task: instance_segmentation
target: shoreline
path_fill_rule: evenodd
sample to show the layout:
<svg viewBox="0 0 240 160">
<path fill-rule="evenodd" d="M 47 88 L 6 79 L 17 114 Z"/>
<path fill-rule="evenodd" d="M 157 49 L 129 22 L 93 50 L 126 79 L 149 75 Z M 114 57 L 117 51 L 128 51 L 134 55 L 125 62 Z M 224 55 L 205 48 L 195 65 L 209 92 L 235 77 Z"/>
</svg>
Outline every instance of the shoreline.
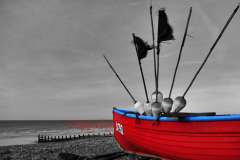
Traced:
<svg viewBox="0 0 240 160">
<path fill-rule="evenodd" d="M 29 137 L 20 137 L 8 138 L 0 139 L 0 147 L 5 147 L 9 146 L 22 145 L 37 144 L 38 142 L 38 140 L 36 136 L 33 136 Z"/>
<path fill-rule="evenodd" d="M 0 138 L 0 147 L 7 146 L 20 145 L 37 144 L 39 143 L 39 137 L 37 136 L 41 135 L 40 136 L 52 137 L 54 138 L 56 136 L 58 138 L 59 135 L 51 135 L 46 134 L 42 135 L 38 134 L 40 135 L 38 135 L 20 136 L 16 137 Z M 102 137 L 104 133 L 107 134 L 105 135 L 109 134 L 113 135 L 115 133 L 113 132 L 100 132 L 98 133 L 91 133 L 77 134 L 73 134 L 61 135 L 61 138 L 63 135 L 64 139 L 67 135 L 67 137 L 71 136 L 73 140 L 74 136 L 78 137 L 81 136 L 82 138 L 83 134 L 86 138 L 89 138 L 88 135 L 92 136 L 95 135 L 95 136 L 99 134 L 100 134 Z M 43 143 L 50 143 L 48 142 L 40 142 Z"/>
<path fill-rule="evenodd" d="M 4 146 L 0 146 L 0 158 L 1 160 L 6 159 L 22 159 L 43 160 L 41 159 L 50 160 L 57 160 L 59 159 L 58 155 L 60 154 L 58 153 L 70 153 L 90 158 L 94 156 L 110 153 L 122 151 L 118 146 L 116 142 L 115 137 L 96 137 L 94 138 L 88 138 L 68 141 L 56 142 L 39 143 L 35 144 L 18 145 Z M 138 159 L 143 156 L 132 154 L 129 155 L 124 157 L 120 157 L 115 160 L 127 160 Z M 149 158 L 152 160 L 156 159 L 157 160 L 156 158 Z"/>
</svg>

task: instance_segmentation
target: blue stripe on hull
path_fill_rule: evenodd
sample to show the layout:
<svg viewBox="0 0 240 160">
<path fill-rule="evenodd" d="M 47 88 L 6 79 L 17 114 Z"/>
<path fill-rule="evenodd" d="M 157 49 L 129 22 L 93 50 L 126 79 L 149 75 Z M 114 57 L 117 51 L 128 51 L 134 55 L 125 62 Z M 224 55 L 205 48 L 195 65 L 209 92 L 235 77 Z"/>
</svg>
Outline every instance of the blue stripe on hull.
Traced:
<svg viewBox="0 0 240 160">
<path fill-rule="evenodd" d="M 182 122 L 191 122 L 208 121 L 231 121 L 240 120 L 240 114 L 235 114 L 237 115 L 224 115 L 208 116 L 189 117 L 182 118 L 176 119 L 169 119 L 166 117 L 162 117 L 161 116 L 160 121 L 165 121 Z M 156 120 L 156 117 L 142 116 L 137 116 L 142 120 L 149 120 L 153 121 Z M 128 112 L 131 110 L 114 109 L 113 111 L 118 114 L 122 115 L 126 112 Z M 136 115 L 128 114 L 124 115 L 131 118 L 136 118 Z M 130 111 L 133 112 L 138 113 L 135 111 Z"/>
</svg>

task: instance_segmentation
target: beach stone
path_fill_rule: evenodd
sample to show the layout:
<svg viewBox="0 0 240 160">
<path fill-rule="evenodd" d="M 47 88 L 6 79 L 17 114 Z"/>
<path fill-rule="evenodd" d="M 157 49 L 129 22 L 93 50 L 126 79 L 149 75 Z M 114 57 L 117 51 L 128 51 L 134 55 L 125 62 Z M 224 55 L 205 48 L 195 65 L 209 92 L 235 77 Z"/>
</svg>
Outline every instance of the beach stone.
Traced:
<svg viewBox="0 0 240 160">
<path fill-rule="evenodd" d="M 59 156 L 60 160 L 76 160 L 80 157 L 79 156 L 71 153 L 61 153 L 63 152 L 59 153 L 58 158 Z"/>
<path fill-rule="evenodd" d="M 9 150 L 6 151 L 2 152 L 1 151 L 0 155 L 3 154 L 3 155 L 6 154 L 11 154 L 13 152 Z"/>
<path fill-rule="evenodd" d="M 76 160 L 92 160 L 86 157 L 80 157 Z M 94 160 L 94 159 L 93 158 L 93 160 Z"/>
</svg>

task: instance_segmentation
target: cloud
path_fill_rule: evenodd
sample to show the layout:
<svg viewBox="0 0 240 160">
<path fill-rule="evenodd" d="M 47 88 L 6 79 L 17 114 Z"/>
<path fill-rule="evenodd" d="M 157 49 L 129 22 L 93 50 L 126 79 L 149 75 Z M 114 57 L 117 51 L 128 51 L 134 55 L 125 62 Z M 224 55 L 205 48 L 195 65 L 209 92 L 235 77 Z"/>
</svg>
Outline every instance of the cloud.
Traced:
<svg viewBox="0 0 240 160">
<path fill-rule="evenodd" d="M 199 3 L 195 2 L 193 2 L 193 7 L 195 12 L 196 11 L 200 16 L 201 14 L 201 19 L 203 20 L 204 24 L 204 28 L 208 30 L 208 35 L 210 36 L 209 40 L 210 39 L 214 42 L 215 42 L 221 32 L 222 29 L 215 24 L 213 18 L 215 17 L 211 16 L 213 17 L 208 16 L 211 14 L 207 14 L 206 11 L 203 10 Z M 228 46 L 224 41 L 220 41 L 222 42 L 218 42 L 218 43 L 215 47 L 216 52 L 217 52 L 216 56 L 218 61 L 224 61 L 224 60 Z M 223 23 L 225 22 L 223 19 Z"/>
<path fill-rule="evenodd" d="M 197 12 L 198 15 L 201 15 L 201 17 L 205 25 L 204 28 L 208 29 L 211 32 L 209 32 L 212 39 L 216 39 L 216 38 L 220 32 L 219 28 L 215 25 L 209 16 L 202 8 L 199 3 L 198 3 L 194 1 L 193 4 L 194 11 Z"/>
<path fill-rule="evenodd" d="M 196 62 L 192 61 L 190 62 L 182 62 L 181 65 L 189 65 L 198 64 L 202 64 L 202 62 L 198 61 L 194 61 Z"/>
<path fill-rule="evenodd" d="M 140 4 L 142 3 L 130 3 L 126 5 L 133 6 Z"/>
<path fill-rule="evenodd" d="M 135 99 L 145 101 L 144 90 L 134 47 L 129 43 L 132 39 L 131 33 L 133 32 L 149 40 L 151 39 L 151 28 L 148 9 L 149 4 L 139 5 L 144 1 L 134 1 L 130 2 L 124 1 L 69 1 L 56 0 L 48 1 L 44 0 L 34 1 L 21 0 L 16 2 L 6 0 L 1 3 L 0 46 L 0 107 L 6 111 L 0 113 L 1 118 L 9 119 L 14 118 L 22 112 L 20 119 L 61 119 L 68 118 L 67 115 L 90 119 L 88 112 L 96 110 L 96 107 L 103 108 L 111 107 L 116 104 L 121 108 L 131 105 L 128 109 L 133 109 L 131 99 L 126 91 L 106 62 L 102 55 L 105 54 Z M 183 92 L 203 60 L 220 31 L 218 24 L 222 23 L 221 17 L 212 20 L 217 7 L 223 3 L 217 3 L 215 8 L 209 5 L 204 1 L 194 1 L 190 3 L 175 1 L 166 1 L 160 2 L 154 1 L 159 4 L 154 6 L 164 6 L 168 9 L 170 22 L 174 23 L 176 40 L 170 45 L 163 45 L 163 49 L 160 55 L 160 89 L 168 93 L 180 47 L 189 7 L 194 3 L 192 18 L 189 28 L 189 33 L 195 39 L 187 39 L 182 54 L 181 62 L 179 68 L 174 92 Z M 236 45 L 236 57 L 227 56 L 229 61 L 225 62 L 225 54 L 229 48 L 224 41 L 220 41 L 214 50 L 213 57 L 206 62 L 211 66 L 205 69 L 205 74 L 201 74 L 201 82 L 196 83 L 190 92 L 200 93 L 203 98 L 206 92 L 213 93 L 213 97 L 219 94 L 224 95 L 224 91 L 230 92 L 230 96 L 226 94 L 226 98 L 238 97 L 239 83 L 237 71 L 232 71 L 233 67 L 238 67 L 237 59 L 239 50 Z M 142 63 L 149 94 L 155 89 L 152 51 Z M 94 112 L 100 116 L 112 115 L 110 109 L 108 114 L 104 111 Z M 210 79 L 213 75 L 210 69 L 216 73 L 214 78 Z M 224 14 L 227 9 L 219 11 Z M 49 113 L 55 109 L 54 115 Z M 154 18 L 157 22 L 157 14 Z M 63 111 L 57 111 L 58 107 Z M 222 64 L 220 60 L 224 60 Z"/>
<path fill-rule="evenodd" d="M 218 82 L 219 85 L 209 86 L 206 88 L 193 88 L 190 90 L 191 94 L 200 95 L 210 94 L 210 95 L 214 97 L 214 95 L 217 95 L 225 93 L 229 95 L 232 94 L 238 95 L 240 92 L 240 84 L 230 84 L 232 85 L 226 84 L 222 84 L 221 86 Z"/>
</svg>

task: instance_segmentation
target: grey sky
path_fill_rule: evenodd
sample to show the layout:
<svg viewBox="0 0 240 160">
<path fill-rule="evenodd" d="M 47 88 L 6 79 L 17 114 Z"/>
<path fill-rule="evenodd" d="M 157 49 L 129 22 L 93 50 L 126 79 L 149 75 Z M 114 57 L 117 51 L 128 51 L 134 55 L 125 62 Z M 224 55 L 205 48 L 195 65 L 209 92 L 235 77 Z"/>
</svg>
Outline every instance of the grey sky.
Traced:
<svg viewBox="0 0 240 160">
<path fill-rule="evenodd" d="M 18 0 L 0 0 L 0 120 L 25 119 L 112 119 L 112 107 L 134 110 L 132 100 L 125 90 L 104 59 L 105 54 L 136 100 L 145 102 L 146 100 L 140 72 L 134 47 L 131 43 L 133 33 L 152 44 L 152 37 L 149 10 L 150 0 L 145 0 Z M 190 7 L 193 8 L 188 34 L 195 38 L 187 38 L 172 94 L 172 99 L 183 94 L 225 24 L 235 8 L 239 4 L 238 0 L 227 1 L 223 0 L 153 0 L 153 15 L 156 34 L 157 28 L 157 12 L 159 8 L 165 7 L 169 22 L 174 30 L 175 41 L 171 41 L 170 44 L 162 44 L 160 56 L 160 65 L 159 88 L 166 98 L 169 93 L 170 87 L 183 36 Z M 233 19 L 191 88 L 186 96 L 187 105 L 183 112 L 201 112 L 214 111 L 219 114 L 226 113 L 240 113 L 238 103 L 240 88 L 240 53 L 240 31 L 240 11 L 238 11 Z M 141 61 L 147 85 L 149 98 L 155 88 L 152 50 L 147 57 Z"/>
</svg>

